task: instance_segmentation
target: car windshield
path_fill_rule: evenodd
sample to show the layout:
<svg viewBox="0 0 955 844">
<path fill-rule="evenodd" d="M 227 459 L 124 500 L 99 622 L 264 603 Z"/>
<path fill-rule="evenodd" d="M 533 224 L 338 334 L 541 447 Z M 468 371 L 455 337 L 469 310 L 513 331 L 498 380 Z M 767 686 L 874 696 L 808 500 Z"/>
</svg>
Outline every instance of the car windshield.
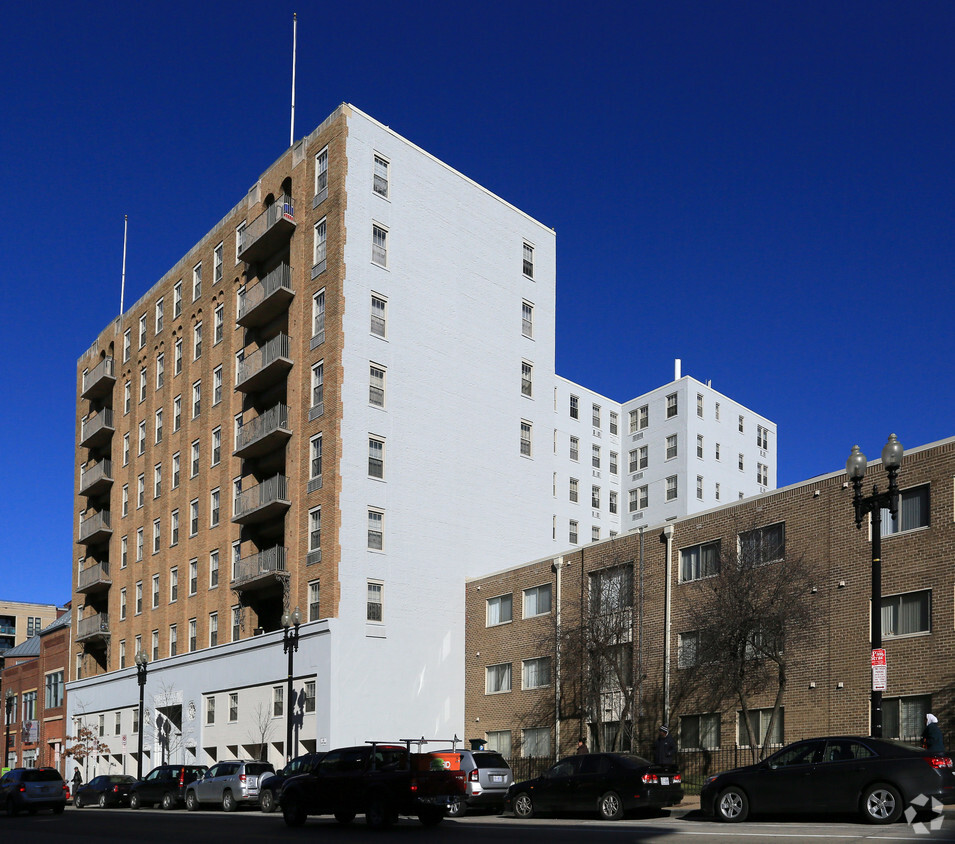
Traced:
<svg viewBox="0 0 955 844">
<path fill-rule="evenodd" d="M 29 769 L 23 772 L 23 782 L 56 782 L 61 780 L 59 773 L 54 770 L 49 770 Z"/>
<path fill-rule="evenodd" d="M 494 752 L 475 752 L 473 756 L 475 763 L 478 768 L 509 768 L 508 763 L 500 753 Z"/>
</svg>

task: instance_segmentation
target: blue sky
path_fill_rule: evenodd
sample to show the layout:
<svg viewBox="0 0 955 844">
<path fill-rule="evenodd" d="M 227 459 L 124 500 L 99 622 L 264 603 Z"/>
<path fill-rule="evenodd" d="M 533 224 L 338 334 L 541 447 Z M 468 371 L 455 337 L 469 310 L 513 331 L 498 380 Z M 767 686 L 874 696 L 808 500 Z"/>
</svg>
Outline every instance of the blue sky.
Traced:
<svg viewBox="0 0 955 844">
<path fill-rule="evenodd" d="M 4 542 L 3 599 L 65 602 L 71 587 L 75 361 L 118 310 L 124 213 L 130 217 L 126 302 L 132 304 L 229 210 L 288 145 L 292 11 L 299 12 L 296 137 L 304 136 L 342 102 L 349 101 L 558 232 L 558 373 L 621 401 L 671 380 L 674 357 L 693 375 L 777 422 L 780 486 L 841 468 L 854 442 L 874 459 L 891 431 L 909 448 L 954 435 L 951 316 L 955 174 L 955 4 L 936 2 L 634 2 L 338 3 L 56 3 L 36 1 L 5 6 L 0 33 L 0 182 L 7 189 L 0 220 L 7 360 L 0 370 Z"/>
</svg>

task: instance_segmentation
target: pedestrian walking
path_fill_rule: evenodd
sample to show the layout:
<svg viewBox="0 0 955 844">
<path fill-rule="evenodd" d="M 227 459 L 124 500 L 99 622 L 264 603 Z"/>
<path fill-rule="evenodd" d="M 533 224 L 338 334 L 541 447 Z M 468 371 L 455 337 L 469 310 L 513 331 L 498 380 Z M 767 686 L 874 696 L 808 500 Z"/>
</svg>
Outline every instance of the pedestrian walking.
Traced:
<svg viewBox="0 0 955 844">
<path fill-rule="evenodd" d="M 676 762 L 676 744 L 673 738 L 669 734 L 669 727 L 665 724 L 660 726 L 658 736 L 654 743 L 653 750 L 653 760 L 656 764 L 665 765 L 674 765 Z"/>
<path fill-rule="evenodd" d="M 578 755 L 583 755 L 589 753 L 589 749 L 584 738 L 582 736 L 578 741 L 576 753 Z"/>
<path fill-rule="evenodd" d="M 922 747 L 930 752 L 940 754 L 944 754 L 944 742 L 941 730 L 939 726 L 937 717 L 933 714 L 929 713 L 925 715 L 926 721 L 926 725 L 922 734 Z"/>
</svg>

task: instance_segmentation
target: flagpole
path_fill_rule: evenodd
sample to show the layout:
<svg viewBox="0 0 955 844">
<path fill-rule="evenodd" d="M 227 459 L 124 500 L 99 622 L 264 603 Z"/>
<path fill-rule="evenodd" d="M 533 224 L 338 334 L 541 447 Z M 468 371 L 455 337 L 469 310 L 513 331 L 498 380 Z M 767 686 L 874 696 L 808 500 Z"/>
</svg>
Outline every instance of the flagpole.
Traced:
<svg viewBox="0 0 955 844">
<path fill-rule="evenodd" d="M 291 99 L 291 115 L 290 138 L 290 147 L 294 144 L 295 93 L 296 54 L 297 44 L 297 14 L 293 12 L 293 51 L 292 74 Z"/>
<path fill-rule="evenodd" d="M 122 269 L 121 292 L 120 315 L 121 316 L 124 310 L 124 301 L 125 283 L 126 265 L 127 243 L 128 219 L 128 215 L 124 215 L 124 235 L 123 256 Z"/>
</svg>

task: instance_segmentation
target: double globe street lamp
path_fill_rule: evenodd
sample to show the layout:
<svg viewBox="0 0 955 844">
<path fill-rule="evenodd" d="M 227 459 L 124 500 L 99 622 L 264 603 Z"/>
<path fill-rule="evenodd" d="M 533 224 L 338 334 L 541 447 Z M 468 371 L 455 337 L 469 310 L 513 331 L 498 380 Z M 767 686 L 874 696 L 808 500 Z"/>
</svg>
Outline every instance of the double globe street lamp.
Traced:
<svg viewBox="0 0 955 844">
<path fill-rule="evenodd" d="M 5 752 L 2 767 L 7 767 L 9 761 L 10 749 L 10 725 L 12 718 L 13 706 L 15 701 L 16 695 L 13 689 L 7 689 L 5 695 L 6 714 L 5 723 Z"/>
<path fill-rule="evenodd" d="M 866 514 L 871 514 L 871 646 L 873 653 L 872 666 L 878 664 L 876 652 L 882 649 L 881 541 L 882 537 L 882 509 L 888 510 L 893 519 L 897 517 L 899 498 L 898 476 L 904 449 L 893 432 L 882 450 L 882 464 L 888 476 L 888 490 L 880 491 L 878 485 L 873 485 L 871 495 L 863 495 L 862 488 L 868 460 L 857 445 L 853 446 L 846 464 L 846 471 L 853 488 L 853 504 L 857 529 L 861 528 Z M 871 696 L 871 736 L 881 738 L 883 733 L 882 702 L 882 683 L 877 683 L 873 677 Z"/>
<path fill-rule="evenodd" d="M 298 648 L 300 634 L 299 629 L 302 619 L 301 611 L 296 607 L 293 613 L 283 613 L 282 624 L 284 628 L 283 643 L 283 649 L 288 656 L 287 694 L 286 709 L 287 725 L 285 750 L 287 763 L 293 758 L 292 748 L 293 736 L 293 663 L 294 653 Z"/>
<path fill-rule="evenodd" d="M 141 650 L 135 655 L 135 660 L 139 690 L 139 712 L 138 735 L 138 773 L 137 778 L 142 781 L 143 775 L 143 758 L 144 708 L 144 690 L 147 674 L 148 659 L 145 653 Z"/>
</svg>

